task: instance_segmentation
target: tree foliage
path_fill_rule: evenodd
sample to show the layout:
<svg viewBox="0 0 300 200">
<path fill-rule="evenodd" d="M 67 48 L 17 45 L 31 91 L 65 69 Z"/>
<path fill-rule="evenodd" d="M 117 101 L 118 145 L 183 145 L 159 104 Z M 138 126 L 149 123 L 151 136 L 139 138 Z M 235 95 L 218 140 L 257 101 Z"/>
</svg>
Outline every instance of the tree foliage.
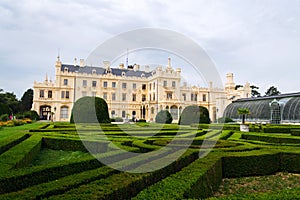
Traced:
<svg viewBox="0 0 300 200">
<path fill-rule="evenodd" d="M 70 122 L 73 123 L 110 123 L 110 120 L 108 112 L 108 108 L 107 104 L 104 99 L 97 97 L 82 97 L 75 102 L 72 111 L 71 118 Z"/>
<path fill-rule="evenodd" d="M 155 118 L 155 122 L 158 123 L 167 124 L 171 124 L 173 120 L 173 119 L 169 111 L 167 110 L 162 110 L 159 112 L 158 113 Z"/>
<path fill-rule="evenodd" d="M 0 95 L 0 114 L 9 114 L 18 113 L 20 110 L 20 103 L 16 97 L 17 96 L 13 93 L 9 92 L 4 92 L 1 88 Z"/>
<path fill-rule="evenodd" d="M 251 96 L 254 97 L 260 97 L 261 95 L 258 91 L 259 87 L 254 85 L 252 85 L 250 86 L 251 90 Z"/>
<path fill-rule="evenodd" d="M 33 103 L 33 91 L 31 88 L 27 90 L 23 95 L 21 99 L 21 110 L 22 112 L 29 111 L 30 111 Z"/>
<path fill-rule="evenodd" d="M 250 110 L 247 108 L 238 108 L 238 114 L 241 115 L 242 115 L 242 124 L 245 124 L 245 116 L 249 114 L 250 114 Z"/>
<path fill-rule="evenodd" d="M 188 106 L 185 108 L 180 116 L 180 118 L 178 124 L 181 125 L 189 125 L 195 123 L 210 123 L 209 114 L 207 108 L 201 106 L 191 105 L 193 106 Z"/>
<path fill-rule="evenodd" d="M 265 96 L 272 96 L 281 94 L 280 90 L 279 92 L 278 89 L 274 86 L 272 86 L 266 91 Z"/>
<path fill-rule="evenodd" d="M 237 89 L 243 87 L 243 85 L 236 85 L 235 88 L 236 91 Z"/>
</svg>

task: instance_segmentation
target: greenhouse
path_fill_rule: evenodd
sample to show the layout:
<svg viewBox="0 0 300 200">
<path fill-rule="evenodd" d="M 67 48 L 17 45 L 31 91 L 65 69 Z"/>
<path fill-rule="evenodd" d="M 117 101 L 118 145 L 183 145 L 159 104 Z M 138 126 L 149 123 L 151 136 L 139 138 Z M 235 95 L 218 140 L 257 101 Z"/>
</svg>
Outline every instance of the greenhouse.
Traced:
<svg viewBox="0 0 300 200">
<path fill-rule="evenodd" d="M 224 112 L 224 116 L 232 119 L 236 121 L 241 121 L 242 116 L 238 114 L 238 108 L 246 108 L 250 110 L 250 114 L 246 116 L 246 121 L 251 122 L 263 122 L 275 124 L 284 123 L 300 123 L 300 93 L 291 93 L 289 94 L 284 94 L 280 95 L 263 97 L 251 98 L 240 99 L 233 102 L 227 106 Z"/>
</svg>

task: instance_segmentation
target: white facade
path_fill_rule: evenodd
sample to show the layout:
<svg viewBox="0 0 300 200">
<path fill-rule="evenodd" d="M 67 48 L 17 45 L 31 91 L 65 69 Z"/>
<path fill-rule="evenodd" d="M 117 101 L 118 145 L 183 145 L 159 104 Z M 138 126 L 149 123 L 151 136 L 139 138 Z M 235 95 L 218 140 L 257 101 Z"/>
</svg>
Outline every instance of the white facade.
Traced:
<svg viewBox="0 0 300 200">
<path fill-rule="evenodd" d="M 114 117 L 146 119 L 148 121 L 154 121 L 157 113 L 161 110 L 169 110 L 173 117 L 173 122 L 177 121 L 183 109 L 190 105 L 197 105 L 206 107 L 209 111 L 211 120 L 215 122 L 217 118 L 222 117 L 225 107 L 234 100 L 247 97 L 251 95 L 251 91 L 249 83 L 235 91 L 235 85 L 233 81 L 233 74 L 227 74 L 227 80 L 224 88 L 212 88 L 213 82 L 209 88 L 192 86 L 191 87 L 181 83 L 181 68 L 173 69 L 169 57 L 167 67 L 158 66 L 154 71 L 141 71 L 139 65 L 129 66 L 124 69 L 124 64 L 120 64 L 118 68 L 112 68 L 107 61 L 102 68 L 96 67 L 85 66 L 83 59 L 78 66 L 75 62 L 73 65 L 62 64 L 58 56 L 55 67 L 55 82 L 49 81 L 47 77 L 43 83 L 34 82 L 34 89 L 33 110 L 37 111 L 42 119 L 52 119 L 56 121 L 69 121 L 73 105 L 75 101 L 84 96 L 97 96 L 105 99 L 108 105 L 110 117 Z"/>
</svg>

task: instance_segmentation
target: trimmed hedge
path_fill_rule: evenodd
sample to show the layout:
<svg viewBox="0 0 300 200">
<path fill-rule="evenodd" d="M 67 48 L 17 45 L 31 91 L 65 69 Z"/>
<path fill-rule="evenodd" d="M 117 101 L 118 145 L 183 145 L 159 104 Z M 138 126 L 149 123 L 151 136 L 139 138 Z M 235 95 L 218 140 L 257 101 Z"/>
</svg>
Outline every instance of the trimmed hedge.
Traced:
<svg viewBox="0 0 300 200">
<path fill-rule="evenodd" d="M 287 136 L 288 137 L 281 137 L 270 135 L 254 134 L 248 133 L 250 134 L 245 133 L 241 135 L 241 138 L 247 140 L 253 140 L 266 142 L 271 143 L 288 144 L 300 144 L 300 138 L 291 138 Z"/>
<path fill-rule="evenodd" d="M 40 166 L 28 168 L 21 169 L 8 172 L 1 175 L 0 180 L 0 194 L 17 191 L 26 188 L 39 184 L 51 181 L 67 176 L 77 173 L 101 167 L 103 164 L 99 162 L 100 161 L 93 157 L 89 157 L 87 158 L 83 158 L 72 161 L 74 162 L 68 161 L 45 166 Z M 112 151 L 105 154 L 101 154 L 96 157 L 110 157 L 111 162 L 115 162 L 115 159 L 120 159 L 120 151 Z M 126 156 L 123 157 L 126 158 Z"/>
<path fill-rule="evenodd" d="M 287 134 L 291 133 L 291 131 L 290 127 L 286 126 L 288 127 L 280 126 L 281 127 L 275 126 L 277 127 L 263 127 L 263 132 L 266 133 L 289 133 Z"/>
<path fill-rule="evenodd" d="M 104 99 L 97 97 L 90 97 L 86 96 L 79 99 L 75 102 L 72 110 L 70 122 L 72 123 L 76 122 L 77 123 L 110 123 L 110 120 L 108 112 L 108 107 L 106 102 Z"/>
<path fill-rule="evenodd" d="M 212 195 L 216 191 L 220 184 L 222 179 L 222 166 L 221 159 L 215 156 L 209 155 L 208 157 L 201 159 L 195 161 L 180 171 L 147 188 L 142 191 L 135 197 L 132 199 L 174 199 L 201 198 L 206 198 Z"/>
<path fill-rule="evenodd" d="M 70 175 L 53 181 L 47 182 L 27 188 L 19 191 L 0 195 L 0 199 L 44 199 L 51 196 L 56 195 L 62 194 L 67 191 L 80 186 L 99 179 L 103 179 L 108 177 L 116 173 L 120 172 L 104 166 L 93 170 L 87 170 L 83 172 L 76 174 Z"/>
<path fill-rule="evenodd" d="M 108 145 L 109 143 L 105 141 L 101 142 L 84 141 L 83 141 L 79 139 L 66 139 L 56 138 L 44 137 L 43 140 L 43 146 L 54 150 L 74 151 L 78 151 L 87 152 L 89 150 L 92 153 L 96 153 L 105 151 L 108 149 Z M 86 148 L 86 146 L 88 146 L 88 150 Z"/>
<path fill-rule="evenodd" d="M 290 153 L 282 153 L 280 156 L 280 167 L 281 171 L 285 171 L 293 173 L 300 173 L 300 154 Z"/>
<path fill-rule="evenodd" d="M 6 171 L 14 168 L 18 168 L 26 166 L 31 163 L 31 162 L 38 153 L 40 151 L 42 144 L 42 138 L 39 136 L 31 136 L 31 137 L 22 142 L 18 145 L 13 147 L 8 151 L 7 151 L 0 156 L 0 164 L 1 174 L 6 174 Z"/>
<path fill-rule="evenodd" d="M 110 199 L 114 200 L 123 199 L 129 199 L 134 196 L 140 191 L 146 187 L 180 170 L 187 165 L 192 162 L 197 158 L 198 154 L 197 152 L 188 151 L 176 161 L 165 167 L 156 171 L 148 173 L 136 174 L 129 173 L 123 172 L 111 176 L 105 179 L 98 180 L 86 185 L 80 186 L 79 188 L 73 189 L 66 193 L 61 195 L 51 197 L 48 199 L 68 199 L 72 198 L 79 199 Z M 168 154 L 166 157 L 160 159 L 168 159 Z"/>
<path fill-rule="evenodd" d="M 291 135 L 294 136 L 300 136 L 300 129 L 291 129 Z"/>
<path fill-rule="evenodd" d="M 223 168 L 223 176 L 227 178 L 239 177 L 248 176 L 263 175 L 272 174 L 279 171 L 280 167 L 280 154 L 267 154 L 255 155 L 251 155 L 240 153 L 239 155 L 233 156 L 227 156 L 222 158 Z"/>
<path fill-rule="evenodd" d="M 23 141 L 29 138 L 30 136 L 29 134 L 25 134 L 25 136 L 22 132 L 22 134 L 12 136 L 6 139 L 1 141 L 0 144 L 0 155 L 11 148 L 17 145 Z"/>
</svg>

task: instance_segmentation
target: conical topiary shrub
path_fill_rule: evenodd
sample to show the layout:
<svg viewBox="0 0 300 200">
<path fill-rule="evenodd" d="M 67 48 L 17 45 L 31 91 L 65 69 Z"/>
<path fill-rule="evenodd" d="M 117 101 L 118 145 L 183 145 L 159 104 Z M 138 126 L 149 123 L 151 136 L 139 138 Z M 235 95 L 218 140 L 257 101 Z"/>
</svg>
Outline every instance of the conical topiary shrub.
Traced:
<svg viewBox="0 0 300 200">
<path fill-rule="evenodd" d="M 173 120 L 173 119 L 169 111 L 165 110 L 161 110 L 160 113 L 159 111 L 155 118 L 155 122 L 158 123 L 167 124 L 171 124 Z"/>
<path fill-rule="evenodd" d="M 185 108 L 180 116 L 180 118 L 178 124 L 181 125 L 188 125 L 196 123 L 197 124 L 202 123 L 206 123 L 206 124 L 210 123 L 209 114 L 207 108 L 201 106 L 191 105 L 193 106 L 188 106 Z"/>
<path fill-rule="evenodd" d="M 73 107 L 70 122 L 73 123 L 110 123 L 110 120 L 108 112 L 108 108 L 107 104 L 104 99 L 97 97 L 82 97 L 75 102 Z"/>
</svg>

